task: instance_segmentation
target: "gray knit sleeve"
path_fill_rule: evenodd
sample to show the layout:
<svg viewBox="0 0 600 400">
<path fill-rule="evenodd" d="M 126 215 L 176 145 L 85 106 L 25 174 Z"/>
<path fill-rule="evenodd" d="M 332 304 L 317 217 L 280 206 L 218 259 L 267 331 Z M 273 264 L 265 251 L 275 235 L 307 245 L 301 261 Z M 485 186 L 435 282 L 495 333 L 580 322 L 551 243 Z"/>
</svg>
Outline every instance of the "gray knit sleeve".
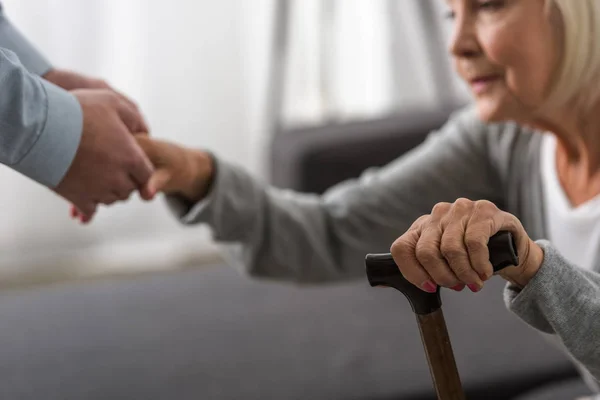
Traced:
<svg viewBox="0 0 600 400">
<path fill-rule="evenodd" d="M 232 265 L 253 276 L 297 282 L 323 282 L 354 278 L 364 279 L 364 257 L 369 252 L 387 252 L 394 241 L 421 215 L 430 213 L 436 202 L 452 202 L 459 198 L 502 200 L 503 188 L 489 161 L 487 142 L 487 128 L 480 123 L 475 112 L 469 108 L 454 115 L 442 129 L 432 133 L 423 144 L 385 167 L 367 170 L 361 177 L 338 184 L 321 196 L 277 189 L 255 179 L 242 168 L 216 157 L 217 171 L 209 199 L 196 205 L 188 204 L 176 198 L 168 198 L 173 214 L 184 224 L 206 223 L 212 230 L 215 240 L 220 243 Z"/>
<path fill-rule="evenodd" d="M 541 240 L 537 242 L 544 250 L 544 260 L 540 269 L 531 281 L 522 290 L 511 284 L 507 285 L 505 291 L 505 301 L 508 308 L 529 325 L 543 332 L 555 334 L 572 356 L 586 368 L 596 379 L 600 379 L 600 273 L 581 269 L 567 262 L 548 241 Z"/>
</svg>

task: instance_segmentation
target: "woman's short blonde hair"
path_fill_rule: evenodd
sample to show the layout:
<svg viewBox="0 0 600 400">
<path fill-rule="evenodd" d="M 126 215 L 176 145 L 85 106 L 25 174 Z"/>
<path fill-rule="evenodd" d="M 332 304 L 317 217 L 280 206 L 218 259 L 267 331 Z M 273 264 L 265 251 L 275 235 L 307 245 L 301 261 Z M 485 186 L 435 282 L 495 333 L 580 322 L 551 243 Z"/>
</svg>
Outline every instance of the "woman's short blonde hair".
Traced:
<svg viewBox="0 0 600 400">
<path fill-rule="evenodd" d="M 561 57 L 556 75 L 550 90 L 547 105 L 551 107 L 561 106 L 573 102 L 579 107 L 589 108 L 597 102 L 600 97 L 600 0 L 546 0 L 548 16 L 559 25 L 561 42 Z"/>
</svg>

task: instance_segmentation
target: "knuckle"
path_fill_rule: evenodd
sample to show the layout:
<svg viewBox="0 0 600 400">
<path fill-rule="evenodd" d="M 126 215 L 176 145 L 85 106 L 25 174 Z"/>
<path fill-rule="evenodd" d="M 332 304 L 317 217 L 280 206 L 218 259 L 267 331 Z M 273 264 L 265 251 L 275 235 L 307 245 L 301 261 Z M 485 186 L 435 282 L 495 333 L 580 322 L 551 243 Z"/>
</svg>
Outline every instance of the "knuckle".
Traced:
<svg viewBox="0 0 600 400">
<path fill-rule="evenodd" d="M 120 197 L 126 193 L 129 193 L 133 190 L 132 185 L 128 179 L 124 176 L 122 176 L 119 178 L 114 180 L 113 184 L 110 191 Z"/>
<path fill-rule="evenodd" d="M 475 203 L 475 208 L 479 211 L 484 213 L 484 214 L 496 212 L 498 210 L 495 204 L 490 201 L 486 200 L 480 200 Z"/>
<path fill-rule="evenodd" d="M 415 250 L 415 255 L 417 259 L 420 263 L 425 265 L 433 263 L 439 259 L 439 251 L 435 245 L 430 243 L 424 242 L 419 242 Z"/>
<path fill-rule="evenodd" d="M 415 220 L 409 229 L 409 231 L 415 230 L 419 230 L 428 224 L 431 219 L 431 215 L 429 214 L 421 215 L 421 216 Z"/>
<path fill-rule="evenodd" d="M 404 258 L 409 254 L 410 248 L 410 247 L 407 242 L 403 238 L 399 238 L 392 244 L 391 249 L 391 254 L 396 258 L 400 258 L 398 259 Z"/>
<path fill-rule="evenodd" d="M 484 242 L 484 240 L 481 235 L 466 235 L 465 241 L 465 245 L 469 253 L 473 253 L 480 252 L 486 249 L 486 245 Z"/>
<path fill-rule="evenodd" d="M 473 204 L 474 203 L 470 200 L 466 198 L 460 198 L 455 201 L 453 206 L 460 209 L 468 209 L 472 208 Z"/>
<path fill-rule="evenodd" d="M 438 216 L 444 215 L 450 210 L 451 206 L 451 204 L 446 202 L 441 202 L 434 205 L 431 215 Z"/>
<path fill-rule="evenodd" d="M 451 263 L 454 262 L 459 261 L 464 258 L 465 254 L 464 255 L 464 250 L 460 244 L 454 241 L 448 240 L 444 241 L 443 240 L 440 250 L 443 257 Z"/>
</svg>

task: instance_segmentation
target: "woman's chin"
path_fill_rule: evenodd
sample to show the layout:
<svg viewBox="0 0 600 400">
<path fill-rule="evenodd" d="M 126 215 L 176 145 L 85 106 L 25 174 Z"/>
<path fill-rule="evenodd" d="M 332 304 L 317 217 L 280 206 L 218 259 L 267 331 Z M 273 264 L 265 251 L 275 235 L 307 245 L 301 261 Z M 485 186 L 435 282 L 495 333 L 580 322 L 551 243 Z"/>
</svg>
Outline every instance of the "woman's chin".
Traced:
<svg viewBox="0 0 600 400">
<path fill-rule="evenodd" d="M 503 113 L 499 107 L 484 101 L 477 101 L 476 104 L 479 117 L 483 122 L 490 123 L 501 122 L 505 120 Z"/>
<path fill-rule="evenodd" d="M 494 101 L 494 99 L 484 98 L 476 100 L 476 106 L 479 117 L 483 122 L 490 123 L 496 123 L 521 120 L 523 117 L 519 112 L 518 107 L 512 107 L 504 102 Z"/>
</svg>

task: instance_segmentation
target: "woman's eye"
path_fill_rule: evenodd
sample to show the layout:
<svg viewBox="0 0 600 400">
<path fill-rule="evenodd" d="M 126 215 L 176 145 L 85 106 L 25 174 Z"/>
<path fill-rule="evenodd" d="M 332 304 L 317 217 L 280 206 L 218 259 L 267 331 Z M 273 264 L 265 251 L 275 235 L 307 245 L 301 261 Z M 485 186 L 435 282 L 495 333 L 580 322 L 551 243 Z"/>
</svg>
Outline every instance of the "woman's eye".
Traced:
<svg viewBox="0 0 600 400">
<path fill-rule="evenodd" d="M 476 1 L 474 7 L 476 10 L 489 11 L 497 11 L 505 6 L 505 0 L 487 0 L 483 1 Z M 451 9 L 450 9 L 444 13 L 444 18 L 450 20 L 454 20 L 457 14 Z"/>
<path fill-rule="evenodd" d="M 494 11 L 499 9 L 503 7 L 504 5 L 504 1 L 500 0 L 490 0 L 486 1 L 482 1 L 478 2 L 477 7 L 482 10 L 490 11 Z"/>
</svg>

